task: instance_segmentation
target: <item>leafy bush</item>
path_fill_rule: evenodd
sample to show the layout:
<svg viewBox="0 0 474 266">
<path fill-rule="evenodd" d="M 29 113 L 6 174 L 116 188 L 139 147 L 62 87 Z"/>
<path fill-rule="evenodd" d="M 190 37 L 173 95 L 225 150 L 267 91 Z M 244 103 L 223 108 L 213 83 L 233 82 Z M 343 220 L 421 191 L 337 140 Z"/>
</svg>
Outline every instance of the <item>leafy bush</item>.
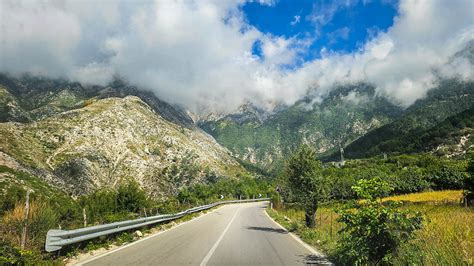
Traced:
<svg viewBox="0 0 474 266">
<path fill-rule="evenodd" d="M 132 180 L 127 183 L 120 185 L 117 191 L 117 199 L 116 197 L 117 205 L 117 211 L 133 212 L 137 213 L 139 211 L 144 207 L 148 207 L 147 198 L 145 192 L 141 189 L 138 183 Z"/>
<path fill-rule="evenodd" d="M 12 186 L 7 189 L 5 194 L 4 195 L 0 195 L 0 215 L 7 211 L 12 210 L 17 202 L 25 198 L 26 194 L 26 190 L 17 186 Z"/>
<path fill-rule="evenodd" d="M 22 250 L 19 247 L 15 246 L 8 242 L 0 241 L 0 265 L 35 265 L 42 264 L 44 265 L 53 263 L 50 259 L 46 262 L 40 253 L 36 251 Z"/>
<path fill-rule="evenodd" d="M 375 178 L 368 180 L 360 180 L 354 190 L 362 200 L 353 204 L 346 204 L 339 212 L 340 216 L 337 220 L 345 225 L 339 232 L 341 239 L 338 245 L 338 252 L 341 262 L 349 264 L 374 264 L 389 263 L 402 242 L 403 243 L 412 237 L 414 231 L 421 228 L 422 224 L 422 219 L 420 213 L 413 213 L 406 211 L 401 211 L 397 209 L 397 204 L 384 204 L 378 199 L 382 196 L 387 194 L 391 189 L 388 183 L 384 182 L 379 178 Z"/>
<path fill-rule="evenodd" d="M 419 168 L 413 167 L 414 168 L 408 169 L 393 177 L 390 181 L 394 189 L 393 192 L 396 194 L 402 194 L 418 192 L 428 190 L 431 186 L 431 182 L 427 180 L 422 172 Z"/>
<path fill-rule="evenodd" d="M 465 172 L 458 171 L 455 169 L 450 168 L 445 166 L 444 165 L 441 169 L 433 174 L 430 179 L 433 184 L 435 189 L 443 190 L 444 189 L 462 189 L 464 184 L 464 180 L 466 176 Z"/>
</svg>

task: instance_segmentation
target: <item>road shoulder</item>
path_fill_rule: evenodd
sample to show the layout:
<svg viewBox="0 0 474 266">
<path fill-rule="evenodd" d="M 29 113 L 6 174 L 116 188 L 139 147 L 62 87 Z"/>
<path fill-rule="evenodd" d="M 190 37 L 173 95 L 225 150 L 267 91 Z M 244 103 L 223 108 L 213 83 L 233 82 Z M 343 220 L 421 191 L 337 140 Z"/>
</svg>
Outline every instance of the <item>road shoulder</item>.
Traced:
<svg viewBox="0 0 474 266">
<path fill-rule="evenodd" d="M 298 236 L 295 234 L 289 231 L 284 227 L 277 222 L 269 215 L 267 211 L 269 209 L 265 209 L 264 212 L 265 214 L 268 218 L 270 220 L 277 226 L 288 233 L 288 234 L 300 244 L 306 248 L 314 257 L 312 259 L 309 263 L 311 264 L 322 265 L 335 265 L 329 261 L 325 255 L 321 252 L 316 250 L 311 246 L 305 242 Z"/>
</svg>

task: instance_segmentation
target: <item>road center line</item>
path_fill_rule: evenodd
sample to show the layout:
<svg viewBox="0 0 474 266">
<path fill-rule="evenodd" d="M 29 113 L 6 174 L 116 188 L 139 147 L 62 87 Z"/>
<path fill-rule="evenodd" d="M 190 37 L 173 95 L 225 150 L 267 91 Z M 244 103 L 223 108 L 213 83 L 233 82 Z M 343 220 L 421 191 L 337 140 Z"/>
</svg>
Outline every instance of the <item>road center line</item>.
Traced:
<svg viewBox="0 0 474 266">
<path fill-rule="evenodd" d="M 227 231 L 230 227 L 232 223 L 237 215 L 240 209 L 240 205 L 237 210 L 228 224 L 218 239 L 209 251 L 200 264 L 200 266 L 206 266 L 210 259 L 213 254 Z"/>
</svg>

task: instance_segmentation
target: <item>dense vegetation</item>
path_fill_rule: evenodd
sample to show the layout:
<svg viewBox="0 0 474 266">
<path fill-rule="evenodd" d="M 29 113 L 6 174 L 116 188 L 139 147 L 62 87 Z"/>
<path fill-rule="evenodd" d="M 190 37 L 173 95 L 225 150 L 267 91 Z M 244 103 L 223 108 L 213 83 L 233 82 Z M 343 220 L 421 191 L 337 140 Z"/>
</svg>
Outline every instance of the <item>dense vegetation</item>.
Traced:
<svg viewBox="0 0 474 266">
<path fill-rule="evenodd" d="M 353 160 L 347 160 L 343 168 L 333 164 L 326 164 L 322 171 L 327 186 L 331 188 L 327 192 L 326 201 L 354 199 L 356 196 L 352 188 L 359 180 L 371 177 L 379 177 L 384 181 L 388 182 L 393 189 L 391 194 L 402 194 L 418 192 L 429 190 L 456 189 L 462 189 L 464 186 L 464 180 L 468 175 L 466 171 L 468 164 L 466 160 L 461 159 L 457 160 L 453 159 L 443 158 L 428 154 L 418 154 L 414 155 L 401 155 L 385 158 L 376 158 Z M 291 191 L 292 190 L 288 189 L 281 192 L 289 201 L 293 201 Z M 280 181 L 279 185 L 284 188 L 286 184 L 283 173 L 280 177 Z"/>
<path fill-rule="evenodd" d="M 342 237 L 338 244 L 337 252 L 339 256 L 338 260 L 345 264 L 349 263 L 358 265 L 367 264 L 376 265 L 391 262 L 399 249 L 401 244 L 413 238 L 413 233 L 422 228 L 422 218 L 420 213 L 399 210 L 397 204 L 391 202 L 383 204 L 380 199 L 384 194 L 388 193 L 391 189 L 390 185 L 379 178 L 374 178 L 366 180 L 359 180 L 357 184 L 353 189 L 360 200 L 353 203 L 345 204 L 338 212 L 341 216 L 336 220 L 344 225 L 338 232 Z"/>
<path fill-rule="evenodd" d="M 398 250 L 391 260 L 391 265 L 471 265 L 474 260 L 473 252 L 474 244 L 472 237 L 472 232 L 474 228 L 474 211 L 470 208 L 466 208 L 459 205 L 462 195 L 462 190 L 450 191 L 424 192 L 397 196 L 396 200 L 404 202 L 399 208 L 404 211 L 421 212 L 423 219 L 423 227 L 414 233 L 413 238 L 400 245 Z M 322 204 L 318 210 L 315 228 L 306 228 L 305 224 L 304 211 L 300 206 L 288 203 L 283 207 L 276 210 L 269 210 L 269 214 L 287 229 L 297 234 L 306 242 L 315 246 L 325 252 L 333 262 L 343 265 L 339 251 L 338 245 L 341 241 L 341 235 L 336 233 L 343 228 L 343 224 L 338 221 L 339 215 L 337 211 L 340 207 L 339 203 Z"/>
<path fill-rule="evenodd" d="M 420 152 L 427 151 L 441 144 L 451 144 L 459 142 L 460 136 L 468 134 L 464 131 L 472 128 L 473 121 L 472 118 L 474 102 L 474 83 L 470 82 L 460 82 L 456 80 L 444 80 L 438 88 L 430 91 L 425 99 L 419 100 L 407 109 L 403 116 L 388 124 L 370 132 L 353 142 L 345 148 L 345 156 L 352 158 L 357 158 L 375 156 L 381 155 L 383 153 L 395 153 Z M 334 159 L 338 157 L 336 153 L 328 159 Z"/>
<path fill-rule="evenodd" d="M 383 159 L 379 158 L 347 161 L 344 166 L 328 164 L 323 168 L 309 147 L 303 146 L 289 159 L 286 169 L 277 182 L 281 194 L 288 207 L 283 207 L 284 213 L 292 209 L 304 216 L 288 224 L 289 228 L 296 230 L 312 244 L 318 236 L 321 224 L 316 226 L 319 206 L 330 207 L 337 211 L 331 217 L 330 245 L 325 247 L 333 260 L 343 264 L 373 265 L 391 264 L 399 260 L 407 261 L 406 256 L 415 256 L 416 250 L 404 250 L 404 244 L 416 238 L 417 231 L 431 222 L 422 223 L 422 214 L 405 208 L 394 200 L 403 196 L 393 196 L 429 190 L 468 189 L 470 178 L 470 163 L 466 160 L 457 160 L 437 157 L 429 154 L 405 155 L 391 157 Z M 338 241 L 332 242 L 333 234 L 332 226 L 333 220 L 337 221 Z M 454 202 L 458 207 L 462 208 L 460 192 Z M 280 199 L 274 198 L 275 208 L 281 209 Z M 404 254 L 400 258 L 402 252 L 413 252 L 414 254 Z M 382 201 L 380 198 L 390 196 L 392 197 Z M 300 227 L 300 222 L 305 225 L 305 229 Z M 278 213 L 273 213 L 274 217 L 278 218 Z"/>
</svg>

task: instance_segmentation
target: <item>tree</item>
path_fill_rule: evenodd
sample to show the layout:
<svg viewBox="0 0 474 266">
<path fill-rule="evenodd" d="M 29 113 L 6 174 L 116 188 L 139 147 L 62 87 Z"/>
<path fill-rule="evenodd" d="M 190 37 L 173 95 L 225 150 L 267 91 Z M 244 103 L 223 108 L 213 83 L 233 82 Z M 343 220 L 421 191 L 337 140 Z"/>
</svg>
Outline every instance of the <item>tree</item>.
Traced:
<svg viewBox="0 0 474 266">
<path fill-rule="evenodd" d="M 327 183 L 323 176 L 321 163 L 317 160 L 315 151 L 306 145 L 303 145 L 296 153 L 292 155 L 288 162 L 286 169 L 286 175 L 288 184 L 292 194 L 296 200 L 304 206 L 305 212 L 306 227 L 315 227 L 315 217 L 319 201 L 325 198 L 327 194 Z"/>
<path fill-rule="evenodd" d="M 418 213 L 398 210 L 396 203 L 382 203 L 380 197 L 384 196 L 391 191 L 390 185 L 379 178 L 375 178 L 367 180 L 359 180 L 357 185 L 352 188 L 361 200 L 357 201 L 352 204 L 346 204 L 339 212 L 340 216 L 337 220 L 345 225 L 339 232 L 341 236 L 338 246 L 340 258 L 342 264 L 368 265 L 390 264 L 391 259 L 396 252 L 400 244 L 405 242 L 413 237 L 413 232 L 422 227 L 422 216 Z"/>
<path fill-rule="evenodd" d="M 472 154 L 469 154 L 469 159 L 467 171 L 467 174 L 464 180 L 464 190 L 465 188 L 464 196 L 464 200 L 466 204 L 466 205 L 471 206 L 474 201 L 474 153 L 470 153 Z"/>
</svg>

